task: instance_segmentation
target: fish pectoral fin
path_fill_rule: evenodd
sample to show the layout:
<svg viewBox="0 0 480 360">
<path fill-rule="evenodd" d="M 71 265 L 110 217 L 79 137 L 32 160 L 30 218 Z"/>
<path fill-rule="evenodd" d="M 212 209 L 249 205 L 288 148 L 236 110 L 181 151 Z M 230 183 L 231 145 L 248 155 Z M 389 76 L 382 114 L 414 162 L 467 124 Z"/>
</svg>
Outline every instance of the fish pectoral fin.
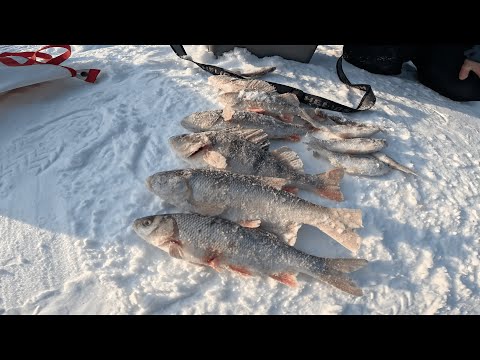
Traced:
<svg viewBox="0 0 480 360">
<path fill-rule="evenodd" d="M 272 177 L 260 177 L 260 176 L 256 178 L 265 185 L 273 187 L 278 190 L 283 190 L 284 187 L 288 185 L 288 181 L 287 179 Z"/>
<path fill-rule="evenodd" d="M 280 120 L 281 120 L 287 123 L 293 123 L 294 115 L 290 114 L 283 114 L 279 115 Z"/>
<path fill-rule="evenodd" d="M 255 219 L 251 220 L 243 220 L 238 222 L 239 225 L 246 228 L 256 228 L 260 227 L 261 224 L 261 220 L 259 219 Z"/>
<path fill-rule="evenodd" d="M 276 227 L 274 231 L 273 231 L 280 239 L 288 244 L 288 245 L 292 246 L 296 243 L 297 235 L 298 231 L 302 225 L 303 224 L 299 223 L 291 222 L 291 223 L 281 226 L 280 228 Z"/>
<path fill-rule="evenodd" d="M 304 171 L 304 165 L 298 154 L 289 148 L 284 146 L 270 152 L 274 155 L 274 156 L 283 163 L 288 166 L 295 171 L 303 173 Z"/>
<path fill-rule="evenodd" d="M 171 240 L 169 244 L 169 255 L 173 257 L 178 259 L 182 259 L 184 254 L 183 255 L 183 251 L 181 243 L 177 240 Z"/>
<path fill-rule="evenodd" d="M 294 142 L 300 142 L 301 140 L 301 136 L 296 134 L 292 135 L 291 135 L 285 138 L 287 140 Z"/>
<path fill-rule="evenodd" d="M 206 265 L 212 268 L 218 272 L 220 272 L 221 268 L 221 261 L 219 253 L 215 251 L 213 251 L 207 255 L 205 262 Z"/>
<path fill-rule="evenodd" d="M 298 106 L 300 105 L 300 102 L 298 98 L 295 94 L 291 93 L 283 93 L 285 94 L 276 95 L 281 98 L 287 102 L 293 105 Z"/>
<path fill-rule="evenodd" d="M 292 194 L 297 195 L 299 190 L 297 187 L 289 186 L 285 186 L 281 188 L 283 189 L 281 190 L 288 192 Z"/>
<path fill-rule="evenodd" d="M 341 191 L 340 186 L 340 182 L 344 175 L 344 168 L 336 168 L 321 174 L 314 175 L 318 180 L 318 185 L 314 192 L 318 195 L 334 201 L 343 201 L 344 199 L 343 193 Z"/>
<path fill-rule="evenodd" d="M 223 110 L 222 115 L 224 120 L 227 121 L 231 121 L 233 117 L 234 113 L 234 111 L 230 106 L 226 106 Z"/>
<path fill-rule="evenodd" d="M 215 151 L 209 150 L 208 150 L 204 153 L 203 158 L 203 160 L 210 166 L 217 169 L 226 169 L 227 167 L 227 159 L 220 153 Z"/>
<path fill-rule="evenodd" d="M 248 108 L 247 111 L 253 112 L 261 114 L 264 114 L 265 112 L 265 110 L 261 108 Z"/>
<path fill-rule="evenodd" d="M 297 279 L 295 274 L 287 273 L 279 273 L 275 274 L 270 274 L 269 277 L 279 282 L 291 287 L 297 287 L 298 285 Z"/>
<path fill-rule="evenodd" d="M 252 274 L 252 272 L 247 269 L 247 268 L 239 266 L 233 265 L 227 265 L 229 269 L 233 271 L 238 273 L 243 276 L 251 276 Z"/>
</svg>

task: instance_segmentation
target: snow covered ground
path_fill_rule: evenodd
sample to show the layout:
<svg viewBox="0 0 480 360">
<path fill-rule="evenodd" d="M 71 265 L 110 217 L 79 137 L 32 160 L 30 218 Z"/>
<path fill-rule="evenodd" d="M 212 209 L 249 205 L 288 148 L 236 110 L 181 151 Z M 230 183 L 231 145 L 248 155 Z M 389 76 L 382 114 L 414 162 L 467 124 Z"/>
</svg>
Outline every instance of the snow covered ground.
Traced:
<svg viewBox="0 0 480 360">
<path fill-rule="evenodd" d="M 363 212 L 362 247 L 356 256 L 368 259 L 371 264 L 351 276 L 365 291 L 364 297 L 355 298 L 305 276 L 299 276 L 299 288 L 292 289 L 267 278 L 243 278 L 233 273 L 217 273 L 174 259 L 140 239 L 130 227 L 136 217 L 176 211 L 147 190 L 143 180 L 153 172 L 187 166 L 171 153 L 166 141 L 170 136 L 186 132 L 178 122 L 192 112 L 220 108 L 215 90 L 206 83 L 209 74 L 189 63 L 178 59 L 168 46 L 86 46 L 74 46 L 69 64 L 77 68 L 95 67 L 103 71 L 94 85 L 71 78 L 24 88 L 0 95 L 0 313 L 7 314 L 480 314 L 480 195 L 480 103 L 454 103 L 414 81 L 414 71 L 406 64 L 402 75 L 397 77 L 374 75 L 345 64 L 345 71 L 352 81 L 371 84 L 378 98 L 374 110 L 351 116 L 354 120 L 383 126 L 389 146 L 384 152 L 419 173 L 418 177 L 407 176 L 397 171 L 381 178 L 344 177 L 342 186 L 347 201 L 338 204 L 301 192 L 306 199 L 326 206 L 360 208 Z M 351 93 L 336 77 L 335 63 L 342 46 L 319 46 L 310 64 L 301 64 L 276 57 L 259 59 L 244 50 L 235 50 L 216 60 L 203 46 L 186 46 L 187 51 L 198 61 L 247 70 L 253 66 L 277 65 L 277 71 L 265 79 L 294 86 L 343 103 L 356 103 L 360 95 Z M 351 257 L 348 251 L 313 227 L 303 226 L 296 247 L 318 256 Z M 318 173 L 330 168 L 328 163 L 314 158 L 301 143 L 276 143 L 272 147 L 288 145 L 300 153 L 307 172 Z M 29 50 L 37 46 L 0 46 L 0 51 Z"/>
</svg>

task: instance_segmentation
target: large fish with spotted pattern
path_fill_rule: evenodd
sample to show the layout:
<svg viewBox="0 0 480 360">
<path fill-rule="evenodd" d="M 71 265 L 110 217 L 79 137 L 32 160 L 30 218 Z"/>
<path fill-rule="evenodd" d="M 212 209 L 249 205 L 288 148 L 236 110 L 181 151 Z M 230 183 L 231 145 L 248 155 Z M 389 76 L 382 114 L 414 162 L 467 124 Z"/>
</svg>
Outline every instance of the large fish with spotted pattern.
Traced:
<svg viewBox="0 0 480 360">
<path fill-rule="evenodd" d="M 338 259 L 317 257 L 300 251 L 293 247 L 288 245 L 269 232 L 259 229 L 249 229 L 227 220 L 216 217 L 208 217 L 195 214 L 165 214 L 146 217 L 134 220 L 133 230 L 143 239 L 149 243 L 169 253 L 172 257 L 196 264 L 210 267 L 218 271 L 230 270 L 245 276 L 257 275 L 270 277 L 286 285 L 294 287 L 298 285 L 296 279 L 297 273 L 304 273 L 354 296 L 362 296 L 362 290 L 344 274 L 355 271 L 365 266 L 368 262 L 363 259 Z"/>
<path fill-rule="evenodd" d="M 362 214 L 360 209 L 327 208 L 307 201 L 281 189 L 284 184 L 278 183 L 278 179 L 274 179 L 238 174 L 227 171 L 204 169 L 185 169 L 159 172 L 147 178 L 146 183 L 148 189 L 168 203 L 173 205 L 184 211 L 192 212 L 207 216 L 218 216 L 251 227 L 261 227 L 276 234 L 291 245 L 295 243 L 298 230 L 302 224 L 308 224 L 316 227 L 350 250 L 355 252 L 360 248 L 361 238 L 354 230 L 362 226 Z"/>
</svg>

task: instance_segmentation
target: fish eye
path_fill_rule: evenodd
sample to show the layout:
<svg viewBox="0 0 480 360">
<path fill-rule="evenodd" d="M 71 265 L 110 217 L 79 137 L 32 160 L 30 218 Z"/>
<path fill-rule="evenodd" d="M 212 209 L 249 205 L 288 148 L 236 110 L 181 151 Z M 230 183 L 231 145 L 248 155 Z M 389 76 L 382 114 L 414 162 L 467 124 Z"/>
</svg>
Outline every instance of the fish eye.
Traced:
<svg viewBox="0 0 480 360">
<path fill-rule="evenodd" d="M 152 224 L 152 220 L 150 219 L 146 219 L 142 221 L 142 225 L 146 227 L 150 226 Z"/>
</svg>

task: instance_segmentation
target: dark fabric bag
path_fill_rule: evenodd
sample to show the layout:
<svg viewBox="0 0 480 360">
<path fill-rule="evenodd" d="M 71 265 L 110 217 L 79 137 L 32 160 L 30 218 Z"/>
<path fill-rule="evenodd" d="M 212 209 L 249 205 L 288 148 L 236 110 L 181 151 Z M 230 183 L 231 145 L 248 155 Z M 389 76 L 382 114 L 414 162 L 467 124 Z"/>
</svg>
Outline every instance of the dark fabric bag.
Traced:
<svg viewBox="0 0 480 360">
<path fill-rule="evenodd" d="M 375 74 L 393 75 L 397 75 L 401 73 L 402 65 L 405 62 L 409 61 L 412 54 L 409 54 L 408 47 L 404 46 L 386 45 L 373 45 L 345 44 L 343 50 L 343 56 L 345 60 L 351 64 Z"/>
</svg>

